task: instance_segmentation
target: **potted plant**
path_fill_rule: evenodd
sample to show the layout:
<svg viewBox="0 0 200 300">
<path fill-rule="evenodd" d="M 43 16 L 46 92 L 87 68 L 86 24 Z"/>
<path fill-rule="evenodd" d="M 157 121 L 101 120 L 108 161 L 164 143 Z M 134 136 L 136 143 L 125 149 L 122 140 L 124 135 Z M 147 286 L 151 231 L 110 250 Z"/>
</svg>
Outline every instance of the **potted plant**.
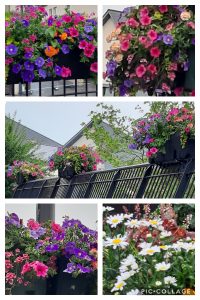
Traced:
<svg viewBox="0 0 200 300">
<path fill-rule="evenodd" d="M 27 225 L 23 225 L 22 220 L 14 213 L 6 215 L 6 251 L 5 255 L 6 271 L 6 289 L 12 294 L 18 294 L 19 286 L 24 287 L 20 290 L 23 294 L 27 286 L 32 287 L 33 293 L 50 294 L 62 294 L 63 290 L 70 290 L 70 284 L 66 281 L 60 283 L 60 279 L 62 273 L 67 274 L 71 277 L 76 278 L 81 275 L 90 274 L 91 278 L 96 276 L 97 262 L 97 232 L 85 226 L 78 220 L 71 220 L 67 217 L 65 217 L 62 225 L 57 224 L 51 220 L 41 224 L 33 219 L 28 220 Z M 81 283 L 79 280 L 79 286 L 75 292 L 79 293 Z M 85 284 L 85 289 L 88 287 Z"/>
<path fill-rule="evenodd" d="M 107 65 L 107 69 L 104 75 L 110 84 L 113 91 L 116 96 L 135 96 L 138 91 L 148 93 L 149 96 L 157 95 L 166 96 L 171 96 L 194 95 L 195 82 L 194 77 L 194 55 L 192 55 L 195 42 L 195 32 L 194 13 L 189 6 L 175 5 L 139 5 L 141 6 L 129 7 L 124 10 L 114 31 L 107 37 L 107 41 L 111 43 L 110 48 L 106 53 Z M 186 80 L 185 75 L 189 70 L 193 82 Z"/>
<path fill-rule="evenodd" d="M 26 182 L 32 180 L 34 180 L 40 178 L 44 178 L 45 174 L 45 170 L 42 170 L 39 165 L 33 163 L 22 161 L 14 161 L 13 164 L 14 165 L 8 166 L 7 174 L 7 178 L 8 177 L 15 180 L 17 184 L 17 185 L 21 185 Z"/>
<path fill-rule="evenodd" d="M 97 21 L 93 15 L 89 16 L 83 14 L 71 12 L 67 9 L 63 16 L 48 16 L 44 6 L 35 6 L 25 5 L 23 13 L 18 5 L 16 11 L 6 16 L 5 31 L 6 29 L 6 47 L 5 51 L 6 57 L 5 61 L 6 65 L 6 80 L 7 84 L 16 83 L 28 83 L 40 80 L 48 80 L 64 78 L 86 78 L 93 77 L 96 81 L 97 69 Z"/>
<path fill-rule="evenodd" d="M 176 105 L 172 105 L 171 107 L 160 113 L 148 114 L 143 118 L 133 123 L 133 144 L 129 145 L 129 148 L 141 150 L 142 149 L 146 149 L 146 155 L 149 159 L 150 163 L 155 163 L 160 164 L 167 163 L 175 161 L 181 161 L 195 158 L 195 129 L 194 110 L 192 106 L 188 103 L 179 107 Z"/>
<path fill-rule="evenodd" d="M 190 295 L 195 295 L 195 232 L 189 230 L 190 223 L 195 221 L 194 214 L 187 213 L 182 223 L 178 223 L 177 217 L 172 204 L 165 204 L 157 205 L 156 209 L 152 210 L 150 204 L 141 205 L 137 204 L 129 210 L 127 206 L 117 205 L 113 207 L 104 206 L 103 225 L 104 234 L 103 241 L 103 287 L 104 295 L 147 295 L 151 294 L 160 295 Z"/>
<path fill-rule="evenodd" d="M 94 171 L 97 169 L 97 164 L 101 161 L 98 154 L 90 147 L 83 145 L 84 146 L 76 147 L 71 147 L 67 148 L 59 147 L 57 151 L 49 160 L 49 167 L 50 171 L 57 170 L 58 170 L 58 173 L 59 177 L 63 178 L 70 179 L 76 174 Z"/>
</svg>

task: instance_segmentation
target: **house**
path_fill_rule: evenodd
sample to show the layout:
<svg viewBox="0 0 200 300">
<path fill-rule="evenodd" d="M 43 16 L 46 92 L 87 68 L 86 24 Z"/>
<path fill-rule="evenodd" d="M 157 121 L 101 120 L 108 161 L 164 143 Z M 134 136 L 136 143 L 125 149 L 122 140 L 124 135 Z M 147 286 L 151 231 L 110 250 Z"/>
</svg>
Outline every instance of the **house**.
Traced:
<svg viewBox="0 0 200 300">
<path fill-rule="evenodd" d="M 25 126 L 20 123 L 10 119 L 11 118 L 6 117 L 6 119 L 14 122 L 14 126 L 17 133 L 18 132 L 23 133 L 27 140 L 35 142 L 38 145 L 36 151 L 35 149 L 35 153 L 36 157 L 44 160 L 48 160 L 48 158 L 56 152 L 57 148 L 61 146 L 60 144 L 53 140 L 29 128 Z"/>
</svg>

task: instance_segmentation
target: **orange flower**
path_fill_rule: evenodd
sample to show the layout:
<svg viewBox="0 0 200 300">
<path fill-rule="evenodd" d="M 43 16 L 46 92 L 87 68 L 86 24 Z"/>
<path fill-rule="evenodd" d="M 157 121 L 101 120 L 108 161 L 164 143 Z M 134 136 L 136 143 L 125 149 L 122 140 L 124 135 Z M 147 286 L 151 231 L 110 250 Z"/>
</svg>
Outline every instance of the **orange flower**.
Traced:
<svg viewBox="0 0 200 300">
<path fill-rule="evenodd" d="M 186 126 L 189 128 L 193 128 L 194 125 L 191 123 L 190 123 Z"/>
<path fill-rule="evenodd" d="M 93 261 L 92 263 L 91 261 L 91 264 L 94 270 L 96 270 L 98 265 L 97 266 L 97 261 Z"/>
<path fill-rule="evenodd" d="M 66 40 L 67 36 L 67 33 L 63 32 L 60 36 L 61 40 Z"/>
<path fill-rule="evenodd" d="M 57 47 L 57 49 L 52 46 L 48 46 L 45 50 L 45 52 L 46 56 L 51 57 L 52 57 L 58 54 L 59 50 Z"/>
<path fill-rule="evenodd" d="M 88 147 L 84 144 L 80 147 L 83 149 L 87 148 Z"/>
</svg>

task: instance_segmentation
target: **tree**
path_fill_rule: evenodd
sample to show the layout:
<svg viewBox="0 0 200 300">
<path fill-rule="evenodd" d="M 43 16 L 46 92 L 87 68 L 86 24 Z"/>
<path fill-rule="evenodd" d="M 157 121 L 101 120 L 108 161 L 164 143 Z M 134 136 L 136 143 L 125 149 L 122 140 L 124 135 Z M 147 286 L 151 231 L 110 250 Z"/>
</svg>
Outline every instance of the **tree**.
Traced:
<svg viewBox="0 0 200 300">
<path fill-rule="evenodd" d="M 9 114 L 5 120 L 5 162 L 6 172 L 9 165 L 12 165 L 13 161 L 16 160 L 31 162 L 39 164 L 40 166 L 44 166 L 45 162 L 35 157 L 35 152 L 38 147 L 36 143 L 27 139 L 25 134 L 26 133 L 21 130 L 21 128 L 19 129 L 15 120 L 15 114 L 12 118 Z M 12 193 L 13 193 L 14 183 L 13 179 L 11 179 L 6 176 L 5 184 L 5 188 L 6 198 L 11 197 Z"/>
</svg>

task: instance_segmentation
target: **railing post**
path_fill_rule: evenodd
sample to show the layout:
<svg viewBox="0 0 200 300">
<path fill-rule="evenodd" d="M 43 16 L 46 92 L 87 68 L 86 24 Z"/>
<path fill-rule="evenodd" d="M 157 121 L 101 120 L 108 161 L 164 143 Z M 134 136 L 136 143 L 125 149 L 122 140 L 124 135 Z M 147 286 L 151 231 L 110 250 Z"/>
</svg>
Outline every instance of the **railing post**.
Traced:
<svg viewBox="0 0 200 300">
<path fill-rule="evenodd" d="M 89 182 L 85 193 L 83 197 L 84 198 L 89 198 L 93 183 L 95 182 L 96 177 L 96 173 L 92 175 Z"/>
<path fill-rule="evenodd" d="M 190 180 L 189 175 L 189 174 L 193 172 L 195 167 L 195 161 L 193 160 L 189 160 L 186 164 L 183 174 L 180 180 L 180 182 L 175 195 L 174 198 L 184 198 L 184 195 L 186 191 Z"/>
<path fill-rule="evenodd" d="M 117 182 L 116 181 L 120 176 L 120 170 L 118 170 L 113 177 L 113 180 L 112 181 L 108 192 L 106 198 L 112 198 L 113 195 L 116 187 Z"/>
<path fill-rule="evenodd" d="M 136 198 L 142 198 L 143 195 L 146 189 L 146 187 L 148 183 L 149 178 L 146 177 L 149 176 L 150 176 L 152 172 L 153 168 L 153 165 L 150 165 L 146 170 L 144 173 L 144 174 L 139 187 L 137 192 L 136 193 L 135 199 Z"/>
<path fill-rule="evenodd" d="M 74 184 L 76 176 L 77 175 L 73 176 L 73 177 L 70 181 L 70 182 L 66 195 L 65 199 L 66 198 L 71 198 L 71 196 L 73 192 L 74 188 Z"/>
</svg>

